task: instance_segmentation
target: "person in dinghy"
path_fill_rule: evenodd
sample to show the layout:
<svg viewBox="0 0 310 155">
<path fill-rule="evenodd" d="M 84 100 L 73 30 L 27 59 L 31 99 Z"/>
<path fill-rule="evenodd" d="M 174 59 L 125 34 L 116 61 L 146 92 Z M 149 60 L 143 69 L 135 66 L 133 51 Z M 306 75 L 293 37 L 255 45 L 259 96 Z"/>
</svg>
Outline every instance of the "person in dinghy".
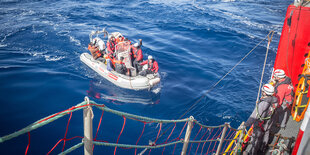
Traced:
<svg viewBox="0 0 310 155">
<path fill-rule="evenodd" d="M 107 51 L 106 52 L 108 56 L 112 59 L 115 57 L 115 47 L 117 43 L 116 44 L 116 40 L 114 36 L 111 36 L 107 43 Z"/>
<path fill-rule="evenodd" d="M 98 60 L 104 63 L 105 63 L 105 59 L 103 58 L 104 54 L 103 54 L 105 49 L 104 42 L 101 40 L 97 40 L 96 38 L 92 40 L 94 41 L 92 43 L 91 41 L 88 45 L 88 49 L 90 52 L 92 56 L 95 60 Z"/>
<path fill-rule="evenodd" d="M 123 88 L 135 90 L 151 90 L 152 88 L 160 83 L 160 75 L 156 72 L 158 72 L 158 64 L 151 55 L 144 63 L 143 61 L 143 53 L 141 48 L 142 42 L 141 38 L 135 45 L 129 40 L 125 37 L 119 32 L 115 32 L 109 33 L 104 29 L 100 31 L 92 31 L 89 35 L 90 44 L 89 45 L 89 49 L 90 53 L 82 53 L 80 56 L 80 60 L 93 70 L 98 73 L 101 77 L 106 79 L 117 86 Z M 103 54 L 105 62 L 99 61 Z M 144 72 L 143 69 L 139 75 L 139 67 L 144 68 Z M 99 34 L 103 34 L 103 38 L 100 38 Z M 138 63 L 138 67 L 133 65 Z M 99 50 L 100 53 L 98 53 L 98 48 Z"/>
<path fill-rule="evenodd" d="M 144 76 L 146 76 L 148 74 L 157 74 L 159 68 L 158 65 L 157 61 L 154 61 L 156 60 L 152 57 L 154 56 L 149 55 L 148 58 L 148 60 L 146 60 L 139 64 L 142 65 L 140 66 L 147 65 L 147 69 L 142 70 L 139 74 L 139 75 Z"/>
<path fill-rule="evenodd" d="M 115 71 L 119 73 L 120 74 L 126 75 L 129 76 L 130 75 L 129 71 L 126 67 L 125 63 L 123 62 L 124 58 L 125 57 L 120 57 L 120 60 L 115 60 Z"/>
<path fill-rule="evenodd" d="M 135 43 L 131 45 L 131 53 L 130 53 L 132 57 L 132 66 L 136 68 L 136 72 L 138 73 L 142 70 L 142 66 L 138 64 L 142 63 L 143 59 L 143 55 L 141 47 L 142 45 L 142 39 L 139 39 L 139 43 Z"/>
</svg>

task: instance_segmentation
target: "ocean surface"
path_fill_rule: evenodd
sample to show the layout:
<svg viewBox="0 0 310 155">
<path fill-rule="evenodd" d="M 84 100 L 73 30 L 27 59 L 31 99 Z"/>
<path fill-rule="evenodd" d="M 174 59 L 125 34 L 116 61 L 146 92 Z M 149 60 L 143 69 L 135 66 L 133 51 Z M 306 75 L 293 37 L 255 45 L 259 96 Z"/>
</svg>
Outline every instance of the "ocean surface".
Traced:
<svg viewBox="0 0 310 155">
<path fill-rule="evenodd" d="M 0 136 L 4 136 L 20 129 L 42 118 L 69 108 L 83 101 L 85 96 L 110 108 L 143 116 L 164 119 L 177 119 L 194 105 L 183 118 L 193 116 L 202 123 L 208 125 L 220 125 L 229 121 L 232 127 L 237 128 L 241 122 L 246 120 L 254 108 L 267 45 L 266 40 L 209 93 L 205 93 L 245 55 L 273 29 L 275 32 L 268 56 L 264 81 L 268 80 L 271 74 L 287 7 L 293 1 L 273 0 L 167 0 L 98 1 L 78 0 L 40 1 L 28 0 L 22 1 L 0 0 Z M 100 30 L 105 27 L 109 32 L 120 32 L 134 43 L 142 38 L 144 59 L 149 55 L 154 56 L 159 65 L 159 72 L 161 76 L 160 91 L 136 91 L 119 88 L 103 78 L 80 61 L 79 57 L 81 53 L 86 52 L 89 41 L 89 33 L 93 30 Z M 69 115 L 47 125 L 30 132 L 31 138 L 28 154 L 46 154 L 56 144 L 58 140 L 64 137 Z M 123 118 L 109 113 L 104 113 L 102 122 L 97 139 L 115 143 L 123 124 Z M 26 134 L 0 144 L 0 154 L 24 154 L 29 141 Z M 127 120 L 124 130 L 120 138 L 119 143 L 135 144 L 143 128 L 143 123 Z M 68 130 L 67 137 L 83 136 L 83 128 L 82 111 L 73 112 Z M 147 125 L 139 144 L 148 144 L 148 140 L 155 140 L 159 126 L 155 122 Z M 115 148 L 96 146 L 94 150 L 95 154 L 112 154 Z M 102 112 L 94 107 L 94 133 Z M 117 148 L 117 154 L 134 154 L 134 149 L 125 149 Z M 66 149 L 82 141 L 78 138 L 66 142 Z M 64 143 L 60 143 L 51 154 L 57 154 L 61 152 Z M 173 147 L 167 147 L 164 154 L 172 154 Z M 82 154 L 83 148 L 75 150 L 72 154 Z M 176 154 L 180 153 L 182 145 L 177 145 Z M 151 154 L 161 154 L 162 148 L 160 151 L 152 150 Z M 182 125 L 174 132 L 180 132 Z M 168 128 L 167 124 L 163 130 Z"/>
</svg>

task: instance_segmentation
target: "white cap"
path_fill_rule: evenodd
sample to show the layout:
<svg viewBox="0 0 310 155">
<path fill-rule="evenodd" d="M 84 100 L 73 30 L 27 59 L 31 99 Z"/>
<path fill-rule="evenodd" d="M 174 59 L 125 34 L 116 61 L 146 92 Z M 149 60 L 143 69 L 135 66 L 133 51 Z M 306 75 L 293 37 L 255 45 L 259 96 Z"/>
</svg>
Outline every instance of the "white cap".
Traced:
<svg viewBox="0 0 310 155">
<path fill-rule="evenodd" d="M 133 44 L 134 47 L 138 47 L 139 45 L 140 44 L 137 43 Z"/>
<path fill-rule="evenodd" d="M 262 87 L 262 91 L 266 93 L 268 95 L 273 95 L 274 93 L 274 87 L 270 84 L 266 84 Z"/>
<path fill-rule="evenodd" d="M 150 54 L 148 57 L 148 60 L 154 59 L 153 58 Z"/>
<path fill-rule="evenodd" d="M 281 78 L 285 78 L 286 76 L 284 70 L 280 69 L 276 69 L 274 72 L 274 77 Z"/>
</svg>

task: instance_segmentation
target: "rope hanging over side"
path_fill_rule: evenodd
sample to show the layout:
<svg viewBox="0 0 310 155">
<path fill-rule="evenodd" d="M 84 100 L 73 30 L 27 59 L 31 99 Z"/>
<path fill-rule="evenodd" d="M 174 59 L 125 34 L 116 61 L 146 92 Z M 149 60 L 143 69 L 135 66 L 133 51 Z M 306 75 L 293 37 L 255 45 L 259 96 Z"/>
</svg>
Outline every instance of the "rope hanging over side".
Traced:
<svg viewBox="0 0 310 155">
<path fill-rule="evenodd" d="M 198 103 L 210 92 L 218 85 L 221 81 L 235 69 L 239 64 L 253 52 L 262 42 L 268 38 L 271 33 L 274 33 L 274 31 L 270 31 L 265 38 L 264 38 L 252 49 L 234 66 L 219 80 L 209 89 L 205 92 L 203 96 L 202 96 L 193 104 L 192 105 L 188 110 L 183 113 L 178 119 L 182 118 L 185 114 L 186 114 Z"/>
<path fill-rule="evenodd" d="M 181 115 L 180 116 L 178 119 L 180 119 L 184 116 L 198 103 L 210 92 L 218 85 L 221 81 L 235 69 L 238 65 L 254 51 L 262 42 L 268 38 L 268 40 L 270 39 L 269 36 L 272 32 L 272 37 L 274 33 L 274 31 L 270 31 L 266 36 L 265 38 L 264 38 L 255 46 L 235 65 L 220 79 L 209 89 L 193 104 Z M 171 126 L 163 132 L 160 136 L 160 137 L 164 135 L 172 126 Z M 269 44 L 268 47 L 269 49 Z"/>
<path fill-rule="evenodd" d="M 270 43 L 271 43 L 274 32 L 275 31 L 270 31 L 269 35 L 271 32 L 271 36 L 270 38 L 268 34 L 268 40 L 267 49 L 266 51 L 264 63 L 261 77 L 260 82 L 259 88 L 256 101 L 256 112 L 259 119 L 264 120 L 268 119 L 271 117 L 261 118 L 260 114 L 259 116 L 258 106 L 257 103 L 258 105 L 261 90 L 263 78 L 265 70 L 265 68 L 267 60 L 269 49 Z"/>
</svg>

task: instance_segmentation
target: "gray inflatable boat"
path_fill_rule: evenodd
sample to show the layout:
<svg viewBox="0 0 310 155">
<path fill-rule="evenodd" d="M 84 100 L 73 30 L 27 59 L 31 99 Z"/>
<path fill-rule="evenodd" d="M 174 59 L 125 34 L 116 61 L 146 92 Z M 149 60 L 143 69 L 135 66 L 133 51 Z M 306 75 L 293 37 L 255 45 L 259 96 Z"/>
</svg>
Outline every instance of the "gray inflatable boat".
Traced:
<svg viewBox="0 0 310 155">
<path fill-rule="evenodd" d="M 147 89 L 149 90 L 156 85 L 160 83 L 160 78 L 159 74 L 149 74 L 146 76 L 135 75 L 129 76 L 117 73 L 118 72 L 113 71 L 109 71 L 106 64 L 100 61 L 96 60 L 94 60 L 92 56 L 88 53 L 82 53 L 80 56 L 80 60 L 104 78 L 118 86 L 122 88 L 130 89 L 135 90 L 140 90 Z M 130 51 L 129 47 L 130 47 L 128 43 L 124 42 L 124 43 L 116 45 L 116 52 L 119 58 L 121 56 L 125 58 L 124 62 L 127 68 L 131 69 L 132 72 L 135 72 L 135 68 L 132 67 L 130 62 L 131 62 L 129 53 Z M 90 41 L 93 41 L 92 36 L 92 35 L 100 33 L 106 33 L 109 37 L 112 35 L 122 35 L 118 32 L 115 32 L 110 35 L 105 31 L 105 29 L 102 31 L 92 32 L 90 36 Z M 93 39 L 101 40 L 98 36 Z M 103 45 L 99 45 L 99 47 L 100 48 L 106 48 L 104 47 L 100 47 Z"/>
</svg>

